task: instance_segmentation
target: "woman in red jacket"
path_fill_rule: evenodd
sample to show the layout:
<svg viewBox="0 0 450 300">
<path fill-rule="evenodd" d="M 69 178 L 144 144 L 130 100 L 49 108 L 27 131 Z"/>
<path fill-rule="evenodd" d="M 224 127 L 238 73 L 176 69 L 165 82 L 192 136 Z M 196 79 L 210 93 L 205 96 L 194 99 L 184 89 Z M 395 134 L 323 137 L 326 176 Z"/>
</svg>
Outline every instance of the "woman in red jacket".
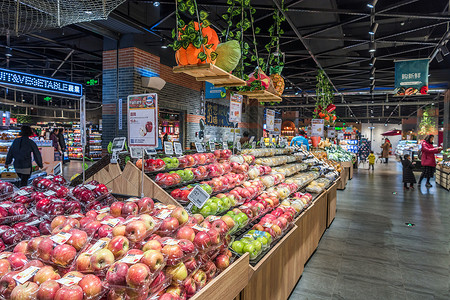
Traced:
<svg viewBox="0 0 450 300">
<path fill-rule="evenodd" d="M 434 135 L 427 135 L 421 144 L 422 148 L 421 149 L 422 154 L 421 157 L 421 163 L 423 170 L 418 183 L 419 187 L 423 178 L 427 179 L 426 187 L 432 187 L 430 180 L 434 175 L 436 165 L 435 154 L 440 152 L 442 149 L 442 147 L 434 148 L 433 143 Z"/>
</svg>

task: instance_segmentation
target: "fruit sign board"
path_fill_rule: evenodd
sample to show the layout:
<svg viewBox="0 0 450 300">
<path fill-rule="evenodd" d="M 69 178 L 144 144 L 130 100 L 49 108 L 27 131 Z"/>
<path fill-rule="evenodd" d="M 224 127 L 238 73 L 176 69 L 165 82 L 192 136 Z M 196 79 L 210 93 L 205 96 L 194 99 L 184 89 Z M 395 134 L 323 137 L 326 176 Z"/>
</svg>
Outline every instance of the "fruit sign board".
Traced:
<svg viewBox="0 0 450 300">
<path fill-rule="evenodd" d="M 275 117 L 275 111 L 273 110 L 268 109 L 266 112 L 266 130 L 271 132 L 274 131 Z"/>
<path fill-rule="evenodd" d="M 312 119 L 311 122 L 311 136 L 323 136 L 324 132 L 324 120 L 322 119 Z"/>
<path fill-rule="evenodd" d="M 198 185 L 196 185 L 190 193 L 189 192 L 188 198 L 190 202 L 194 205 L 199 208 L 202 208 L 203 206 L 210 197 L 209 194 Z"/>
<path fill-rule="evenodd" d="M 230 112 L 229 121 L 232 122 L 241 122 L 241 117 L 242 105 L 243 97 L 244 96 L 235 94 L 230 97 Z"/>
<path fill-rule="evenodd" d="M 128 134 L 129 146 L 133 146 L 158 147 L 158 110 L 157 93 L 150 94 L 132 95 L 128 96 L 128 106 L 127 104 L 128 112 Z"/>
</svg>

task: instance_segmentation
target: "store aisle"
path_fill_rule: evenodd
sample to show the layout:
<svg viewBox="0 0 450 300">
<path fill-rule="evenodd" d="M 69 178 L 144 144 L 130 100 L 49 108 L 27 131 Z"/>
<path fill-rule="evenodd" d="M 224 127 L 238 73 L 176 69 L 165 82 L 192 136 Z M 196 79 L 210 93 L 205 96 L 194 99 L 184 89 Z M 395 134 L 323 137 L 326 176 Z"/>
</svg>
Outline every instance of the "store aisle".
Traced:
<svg viewBox="0 0 450 300">
<path fill-rule="evenodd" d="M 403 191 L 401 180 L 401 165 L 395 161 L 385 165 L 376 164 L 374 173 L 359 169 L 347 186 L 346 190 L 338 192 L 338 209 L 336 218 L 321 240 L 317 250 L 305 267 L 303 274 L 289 300 L 308 299 L 421 299 L 450 299 L 450 257 L 449 253 L 450 243 L 450 193 L 440 187 L 436 187 L 433 180 L 433 188 L 426 189 L 423 182 L 421 189 Z M 404 223 L 413 223 L 415 226 L 408 226 Z"/>
<path fill-rule="evenodd" d="M 63 165 L 63 176 L 67 179 L 65 180 L 70 180 L 72 176 L 78 173 L 81 173 L 82 171 L 82 161 L 80 160 L 72 160 Z M 91 166 L 94 162 L 89 161 L 86 161 L 87 166 Z"/>
</svg>

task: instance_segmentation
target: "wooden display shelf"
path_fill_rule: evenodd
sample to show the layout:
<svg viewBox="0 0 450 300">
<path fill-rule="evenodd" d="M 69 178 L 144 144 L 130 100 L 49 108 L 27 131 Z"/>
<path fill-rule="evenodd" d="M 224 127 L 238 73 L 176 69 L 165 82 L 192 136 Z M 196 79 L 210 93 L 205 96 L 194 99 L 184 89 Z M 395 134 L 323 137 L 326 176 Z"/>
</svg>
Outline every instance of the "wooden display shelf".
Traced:
<svg viewBox="0 0 450 300">
<path fill-rule="evenodd" d="M 328 206 L 327 213 L 327 228 L 330 226 L 336 215 L 337 199 L 337 184 L 335 181 L 327 190 L 327 208 Z"/>
<path fill-rule="evenodd" d="M 247 285 L 240 295 L 240 300 L 260 300 L 287 299 L 292 289 L 294 288 L 298 278 L 296 273 L 304 271 L 303 270 L 299 261 L 294 260 L 300 256 L 296 255 L 299 249 L 298 239 L 294 237 L 298 234 L 298 227 L 294 226 L 264 257 L 256 266 L 250 266 L 249 281 Z"/>
<path fill-rule="evenodd" d="M 348 178 L 349 178 L 348 171 L 349 169 L 345 167 L 342 167 L 342 169 L 340 173 L 340 177 L 337 183 L 337 189 L 342 190 L 344 190 L 347 184 Z"/>
<path fill-rule="evenodd" d="M 250 99 L 255 99 L 260 102 L 281 102 L 282 98 L 266 90 L 258 90 L 256 91 L 243 91 L 239 92 L 240 95 L 244 95 Z"/>
<path fill-rule="evenodd" d="M 106 186 L 111 188 L 114 193 L 140 197 L 141 193 L 141 180 L 142 176 L 141 171 L 136 165 L 129 161 L 125 166 L 121 176 L 116 178 L 111 184 Z M 181 205 L 174 199 L 163 189 L 152 180 L 148 176 L 144 174 L 144 196 L 156 199 L 165 204 L 172 204 L 177 206 Z"/>
<path fill-rule="evenodd" d="M 205 63 L 207 64 L 202 64 L 182 66 L 177 66 L 173 67 L 173 73 L 184 73 L 191 76 L 196 78 L 197 81 L 207 81 L 211 83 L 216 87 L 237 87 L 246 85 L 246 81 L 239 78 L 233 75 L 210 63 Z"/>
<path fill-rule="evenodd" d="M 119 165 L 120 164 L 109 164 L 107 165 L 85 181 L 88 181 L 95 180 L 106 185 L 107 187 L 109 184 L 112 189 L 112 183 L 114 180 L 122 175 L 122 171 Z"/>
<path fill-rule="evenodd" d="M 244 289 L 248 282 L 249 264 L 249 254 L 246 253 L 240 257 L 226 269 L 221 273 L 190 299 L 195 300 L 209 300 L 214 299 L 231 300 L 238 296 L 240 292 Z"/>
</svg>

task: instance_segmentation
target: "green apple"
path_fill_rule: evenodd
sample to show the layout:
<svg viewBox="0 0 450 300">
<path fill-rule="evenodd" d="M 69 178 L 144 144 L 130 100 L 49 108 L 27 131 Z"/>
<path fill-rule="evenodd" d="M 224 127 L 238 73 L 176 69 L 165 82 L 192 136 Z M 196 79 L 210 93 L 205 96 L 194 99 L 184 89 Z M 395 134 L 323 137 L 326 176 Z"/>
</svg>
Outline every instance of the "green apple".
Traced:
<svg viewBox="0 0 450 300">
<path fill-rule="evenodd" d="M 203 184 L 201 187 L 209 194 L 212 194 L 213 190 L 212 191 L 212 187 L 207 184 Z"/>
<path fill-rule="evenodd" d="M 185 178 L 185 171 L 183 170 L 178 170 L 174 172 L 176 173 L 181 177 L 182 181 L 186 181 Z"/>
<path fill-rule="evenodd" d="M 194 175 L 192 171 L 193 170 L 184 170 L 184 175 L 183 179 L 186 181 L 190 181 L 194 179 Z"/>
<path fill-rule="evenodd" d="M 258 252 L 261 251 L 262 247 L 261 241 L 260 243 L 258 240 L 253 240 L 252 244 L 253 244 L 255 248 Z"/>
<path fill-rule="evenodd" d="M 221 199 L 226 210 L 230 209 L 231 207 L 231 202 L 229 197 L 224 197 Z"/>
<path fill-rule="evenodd" d="M 171 166 L 171 158 L 169 157 L 165 157 L 162 159 L 165 163 L 165 169 L 169 169 L 173 168 Z"/>
<path fill-rule="evenodd" d="M 229 211 L 225 214 L 230 216 L 232 217 L 236 215 L 235 214 L 233 211 Z"/>
<path fill-rule="evenodd" d="M 195 214 L 199 213 L 200 211 L 200 209 L 198 207 L 194 205 L 191 210 L 192 213 Z"/>
<path fill-rule="evenodd" d="M 179 164 L 179 162 L 178 158 L 174 157 L 172 157 L 171 160 L 171 164 L 173 167 L 174 168 L 178 168 Z"/>
<path fill-rule="evenodd" d="M 240 241 L 234 241 L 232 244 L 232 249 L 236 252 L 240 254 L 244 253 L 243 252 L 244 247 L 244 243 L 243 243 Z"/>
<path fill-rule="evenodd" d="M 218 203 L 211 202 L 207 205 L 211 208 L 211 212 L 213 212 L 210 214 L 215 214 L 217 213 L 219 208 L 217 204 Z"/>
<path fill-rule="evenodd" d="M 256 233 L 256 230 L 250 230 L 248 233 L 248 234 L 253 235 Z"/>
<path fill-rule="evenodd" d="M 254 245 L 249 243 L 244 246 L 243 251 L 249 253 L 250 255 L 250 259 L 255 259 L 258 255 L 258 251 L 256 250 Z"/>
<path fill-rule="evenodd" d="M 269 241 L 268 240 L 266 237 L 261 236 L 256 239 L 256 240 L 260 242 L 264 248 L 265 247 L 267 246 Z"/>
<path fill-rule="evenodd" d="M 199 213 L 204 217 L 206 217 L 213 214 L 213 211 L 211 207 L 209 207 L 211 206 L 206 204 L 201 208 Z"/>
<path fill-rule="evenodd" d="M 235 195 L 229 195 L 228 197 L 230 201 L 230 207 L 233 207 L 237 205 L 237 202 L 234 196 Z"/>
<path fill-rule="evenodd" d="M 244 227 L 247 224 L 248 220 L 248 216 L 244 213 L 239 213 L 236 217 L 236 219 L 235 219 L 238 223 L 240 228 Z"/>
<path fill-rule="evenodd" d="M 240 240 L 240 241 L 245 244 L 253 243 L 254 240 L 251 238 L 245 237 Z"/>
</svg>

